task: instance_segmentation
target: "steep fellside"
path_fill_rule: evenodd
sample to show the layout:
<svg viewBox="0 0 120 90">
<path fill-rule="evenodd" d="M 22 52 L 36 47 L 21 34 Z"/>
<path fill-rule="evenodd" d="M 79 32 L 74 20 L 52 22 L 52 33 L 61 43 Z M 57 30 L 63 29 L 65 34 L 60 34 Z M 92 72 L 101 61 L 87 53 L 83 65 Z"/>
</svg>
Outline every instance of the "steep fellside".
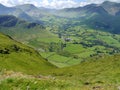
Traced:
<svg viewBox="0 0 120 90">
<path fill-rule="evenodd" d="M 42 72 L 47 72 L 47 71 L 55 68 L 56 67 L 52 65 L 42 58 L 35 50 L 20 43 L 15 41 L 9 37 L 4 35 L 0 33 L 0 69 L 4 69 L 18 71 L 19 73 L 19 71 L 30 74 L 40 74 Z"/>
</svg>

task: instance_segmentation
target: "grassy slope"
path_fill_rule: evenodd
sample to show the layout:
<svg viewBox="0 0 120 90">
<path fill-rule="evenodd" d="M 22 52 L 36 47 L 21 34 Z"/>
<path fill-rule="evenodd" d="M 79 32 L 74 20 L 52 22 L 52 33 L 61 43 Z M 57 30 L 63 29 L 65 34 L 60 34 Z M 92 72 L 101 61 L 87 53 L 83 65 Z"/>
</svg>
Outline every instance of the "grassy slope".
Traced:
<svg viewBox="0 0 120 90">
<path fill-rule="evenodd" d="M 87 61 L 75 66 L 65 68 L 54 70 L 50 71 L 52 72 L 47 72 L 49 76 L 41 76 L 36 77 L 27 75 L 23 75 L 20 73 L 15 73 L 8 71 L 1 71 L 0 76 L 0 78 L 4 78 L 3 79 L 1 82 L 0 86 L 2 90 L 9 90 L 9 88 L 19 89 L 26 90 L 27 86 L 28 87 L 34 90 L 35 89 L 46 90 L 44 89 L 53 90 L 91 90 L 118 90 L 119 85 L 120 83 L 120 79 L 119 75 L 120 71 L 120 55 L 112 55 L 114 56 L 110 56 L 96 57 L 92 58 Z"/>
<path fill-rule="evenodd" d="M 38 76 L 38 77 L 30 75 L 23 74 L 19 72 L 7 71 L 0 71 L 0 90 L 27 90 L 25 89 L 29 90 L 27 89 L 34 90 L 47 90 L 45 89 L 50 90 L 68 90 L 75 89 L 75 86 L 71 84 L 71 83 L 64 80 L 55 79 L 54 77 L 48 76 Z"/>
<path fill-rule="evenodd" d="M 5 68 L 9 70 L 12 70 L 19 71 L 31 74 L 38 74 L 42 72 L 46 71 L 50 69 L 54 69 L 56 67 L 52 65 L 45 60 L 34 50 L 33 49 L 22 44 L 17 42 L 2 34 L 0 34 L 0 69 L 4 69 Z"/>
<path fill-rule="evenodd" d="M 54 72 L 54 76 L 55 75 L 61 78 L 61 77 L 66 79 L 75 81 L 76 84 L 78 81 L 78 84 L 82 83 L 84 86 L 87 82 L 89 86 L 90 85 L 97 85 L 95 84 L 102 85 L 107 85 L 112 84 L 119 85 L 120 83 L 120 79 L 119 75 L 120 71 L 119 68 L 120 70 L 120 55 L 118 54 L 119 55 L 107 56 L 95 57 L 88 60 L 90 61 L 82 62 L 81 64 L 74 66 L 60 69 L 59 71 Z"/>
</svg>

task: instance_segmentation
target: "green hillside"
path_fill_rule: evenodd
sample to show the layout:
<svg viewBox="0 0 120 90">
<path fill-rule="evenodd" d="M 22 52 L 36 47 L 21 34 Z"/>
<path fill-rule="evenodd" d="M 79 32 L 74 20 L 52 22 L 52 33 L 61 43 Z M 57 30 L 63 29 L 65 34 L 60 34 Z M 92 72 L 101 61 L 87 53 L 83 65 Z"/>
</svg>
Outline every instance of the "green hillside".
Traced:
<svg viewBox="0 0 120 90">
<path fill-rule="evenodd" d="M 120 56 L 118 53 L 117 55 L 109 56 L 102 56 L 91 58 L 90 57 L 88 61 L 83 61 L 81 64 L 74 66 L 60 69 L 54 72 L 53 71 L 53 76 L 55 76 L 59 78 L 65 79 L 67 82 L 67 80 L 71 82 L 72 80 L 72 83 L 76 85 L 76 87 L 79 86 L 82 88 L 79 90 L 93 90 L 91 89 L 95 90 L 92 88 L 97 88 L 97 90 L 120 90 L 118 89 L 120 82 L 120 75 L 119 77 L 120 69 Z"/>
<path fill-rule="evenodd" d="M 25 73 L 34 74 L 38 74 L 45 71 L 52 69 L 53 69 L 56 67 L 52 65 L 40 56 L 35 50 L 20 43 L 15 41 L 9 37 L 4 35 L 0 33 L 0 68 L 1 70 L 4 69 L 18 71 L 20 71 Z"/>
<path fill-rule="evenodd" d="M 49 73 L 48 71 L 44 71 L 45 74 L 45 72 L 47 73 L 46 76 L 42 76 L 43 72 L 39 75 L 28 75 L 16 72 L 10 71 L 1 70 L 0 73 L 0 89 L 3 90 L 16 89 L 16 90 L 20 89 L 25 90 L 28 88 L 32 89 L 45 90 L 45 89 L 50 90 L 87 90 L 119 90 L 120 79 L 119 75 L 120 71 L 120 55 L 118 54 L 111 56 L 104 56 L 91 58 L 87 61 L 83 61 L 82 63 L 78 65 L 65 68 L 57 69 L 52 69 Z"/>
</svg>

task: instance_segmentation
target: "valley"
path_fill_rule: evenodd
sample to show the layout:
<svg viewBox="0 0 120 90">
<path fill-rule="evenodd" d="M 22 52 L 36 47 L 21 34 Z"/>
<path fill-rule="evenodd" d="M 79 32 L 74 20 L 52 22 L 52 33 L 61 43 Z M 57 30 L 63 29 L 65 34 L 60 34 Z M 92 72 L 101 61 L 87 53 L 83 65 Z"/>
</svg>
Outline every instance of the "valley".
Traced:
<svg viewBox="0 0 120 90">
<path fill-rule="evenodd" d="M 108 32 L 101 31 L 88 28 L 85 28 L 81 26 L 77 26 L 68 27 L 68 28 L 64 30 L 64 29 L 48 27 L 47 26 L 45 27 L 41 25 L 34 23 L 29 23 L 25 21 L 20 20 L 12 16 L 1 16 L 1 18 L 8 18 L 8 20 L 7 19 L 3 21 L 3 27 L 1 23 L 1 32 L 10 36 L 16 40 L 21 42 L 27 45 L 32 47 L 39 52 L 45 58 L 51 63 L 57 66 L 58 67 L 64 67 L 78 64 L 82 61 L 88 58 L 96 56 L 109 55 L 115 54 L 120 52 L 120 35 L 118 34 L 112 34 Z M 16 21 L 15 25 L 13 26 L 6 27 L 7 24 L 10 25 L 8 24 L 14 21 Z M 8 22 L 9 19 L 10 22 Z"/>
<path fill-rule="evenodd" d="M 1 4 L 0 5 L 0 90 L 45 90 L 119 90 L 120 84 L 120 79 L 119 75 L 120 71 L 120 32 L 119 28 L 120 18 L 119 14 L 120 8 L 120 3 L 106 1 L 100 4 L 90 4 L 83 7 L 71 8 L 59 9 L 61 10 L 53 9 L 49 9 L 35 6 L 31 4 L 27 4 L 11 7 L 7 7 Z M 113 9 L 108 8 L 109 6 Z"/>
</svg>

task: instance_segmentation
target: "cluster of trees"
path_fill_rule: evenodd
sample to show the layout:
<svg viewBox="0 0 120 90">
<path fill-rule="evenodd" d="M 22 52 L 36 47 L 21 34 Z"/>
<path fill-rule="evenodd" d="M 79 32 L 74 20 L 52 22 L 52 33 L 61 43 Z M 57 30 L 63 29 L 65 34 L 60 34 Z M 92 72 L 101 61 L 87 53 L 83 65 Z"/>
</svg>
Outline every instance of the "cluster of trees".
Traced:
<svg viewBox="0 0 120 90">
<path fill-rule="evenodd" d="M 11 46 L 7 47 L 9 48 L 0 49 L 0 54 L 10 54 L 10 52 L 14 52 L 12 51 L 17 52 L 21 50 L 20 47 L 16 46 L 18 45 L 13 45 Z"/>
<path fill-rule="evenodd" d="M 1 50 L 3 49 L 0 50 L 0 54 L 9 54 L 9 49 L 5 48 L 6 49 Z"/>
<path fill-rule="evenodd" d="M 64 47 L 66 47 L 66 44 L 61 42 L 59 43 L 51 42 L 49 45 L 49 51 L 52 52 L 58 52 L 63 51 Z"/>
</svg>

